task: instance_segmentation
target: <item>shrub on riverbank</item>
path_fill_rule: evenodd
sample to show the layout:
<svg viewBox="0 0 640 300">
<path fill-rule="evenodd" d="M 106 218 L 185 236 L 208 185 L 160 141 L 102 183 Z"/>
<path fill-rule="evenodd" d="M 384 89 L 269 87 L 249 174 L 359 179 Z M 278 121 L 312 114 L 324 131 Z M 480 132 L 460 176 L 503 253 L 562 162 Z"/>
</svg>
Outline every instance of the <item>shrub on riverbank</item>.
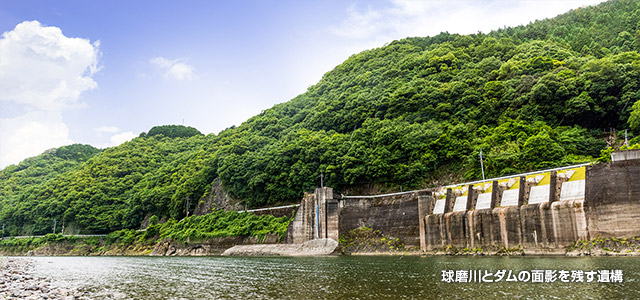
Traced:
<svg viewBox="0 0 640 300">
<path fill-rule="evenodd" d="M 162 224 L 152 222 L 145 231 L 139 231 L 128 229 L 116 231 L 109 234 L 106 240 L 107 244 L 117 243 L 127 245 L 136 244 L 154 244 L 162 240 L 169 239 L 182 242 L 198 242 L 214 238 L 237 236 L 246 237 L 257 236 L 261 238 L 269 234 L 277 234 L 282 239 L 286 234 L 287 228 L 292 218 L 285 216 L 277 218 L 271 215 L 264 215 L 260 216 L 250 213 L 241 213 L 234 211 L 215 210 L 207 215 L 187 217 L 179 221 L 172 219 Z"/>
<path fill-rule="evenodd" d="M 57 242 L 70 240 L 74 241 L 78 238 L 74 236 L 64 236 L 61 234 L 49 234 L 39 237 L 17 238 L 12 238 L 0 240 L 0 247 L 28 247 L 30 246 L 37 247 L 50 242 Z"/>
<path fill-rule="evenodd" d="M 206 215 L 189 217 L 179 221 L 171 220 L 163 224 L 154 226 L 153 230 L 158 230 L 161 239 L 168 238 L 179 241 L 200 241 L 212 238 L 235 236 L 241 236 L 245 237 L 256 236 L 262 237 L 268 234 L 278 234 L 281 238 L 285 236 L 287 228 L 291 220 L 291 218 L 285 216 L 277 218 L 271 215 L 265 215 L 259 216 L 249 213 L 242 213 L 231 211 L 214 210 L 213 212 Z"/>
<path fill-rule="evenodd" d="M 63 245 L 87 248 L 86 254 L 107 252 L 114 249 L 126 249 L 138 247 L 149 248 L 164 240 L 172 240 L 185 243 L 200 242 L 216 238 L 227 237 L 257 237 L 261 239 L 270 234 L 278 235 L 282 239 L 286 234 L 287 228 L 292 218 L 285 216 L 277 218 L 271 215 L 265 215 L 259 216 L 248 212 L 241 213 L 234 211 L 215 210 L 207 215 L 187 217 L 179 221 L 171 219 L 167 222 L 158 225 L 157 218 L 152 218 L 149 227 L 145 230 L 141 231 L 130 229 L 125 229 L 112 232 L 105 237 L 88 237 L 66 236 L 59 234 L 49 234 L 40 237 L 12 238 L 0 240 L 0 252 L 13 255 L 23 255 L 29 251 L 49 245 Z"/>
</svg>

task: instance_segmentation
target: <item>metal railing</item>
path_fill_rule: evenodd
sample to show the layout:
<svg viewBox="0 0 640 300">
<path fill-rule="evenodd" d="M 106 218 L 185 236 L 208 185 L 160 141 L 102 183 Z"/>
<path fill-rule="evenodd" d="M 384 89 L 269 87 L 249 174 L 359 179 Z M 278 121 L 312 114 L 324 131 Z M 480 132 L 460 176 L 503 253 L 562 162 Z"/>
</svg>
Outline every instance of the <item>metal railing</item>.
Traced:
<svg viewBox="0 0 640 300">
<path fill-rule="evenodd" d="M 18 239 L 29 238 L 38 238 L 46 236 L 44 235 L 35 235 L 31 236 L 14 236 L 0 237 L 0 241 L 2 239 L 9 239 L 14 238 Z M 72 237 L 70 236 L 77 237 L 105 237 L 108 235 L 106 234 L 91 234 L 79 235 L 75 235 L 65 234 L 64 237 Z"/>
<path fill-rule="evenodd" d="M 299 204 L 291 204 L 293 205 L 288 205 L 273 207 L 263 208 L 247 210 L 237 211 L 241 213 L 246 212 L 251 212 L 264 211 L 280 209 L 289 208 L 299 207 L 301 205 Z"/>
<path fill-rule="evenodd" d="M 407 194 L 409 194 L 424 191 L 428 191 L 431 189 L 423 189 L 419 190 L 415 190 L 403 192 L 399 192 L 386 194 L 373 195 L 365 196 L 344 196 L 341 198 L 350 199 L 358 199 L 375 198 L 393 196 Z"/>
<path fill-rule="evenodd" d="M 535 171 L 524 173 L 515 174 L 482 180 L 480 180 L 444 186 L 440 189 L 454 188 L 453 187 L 463 186 L 485 182 L 491 182 L 491 181 L 507 179 L 517 177 L 549 172 L 553 171 L 557 171 L 569 169 L 591 165 L 593 163 L 584 163 L 580 164 L 549 169 Z M 384 197 L 406 194 L 414 193 L 422 191 L 429 191 L 434 189 L 419 189 L 421 190 L 416 190 L 401 192 L 385 194 L 364 196 L 342 196 L 343 199 L 362 199 Z"/>
<path fill-rule="evenodd" d="M 575 168 L 585 166 L 591 165 L 593 163 L 584 163 L 582 164 L 574 165 L 543 170 L 534 171 L 530 172 L 510 175 L 483 180 L 479 180 L 475 181 L 456 184 L 446 186 L 442 187 L 444 189 L 461 186 L 463 186 L 485 182 L 491 182 L 491 181 L 507 179 L 523 176 L 533 175 L 536 174 L 563 170 Z"/>
</svg>

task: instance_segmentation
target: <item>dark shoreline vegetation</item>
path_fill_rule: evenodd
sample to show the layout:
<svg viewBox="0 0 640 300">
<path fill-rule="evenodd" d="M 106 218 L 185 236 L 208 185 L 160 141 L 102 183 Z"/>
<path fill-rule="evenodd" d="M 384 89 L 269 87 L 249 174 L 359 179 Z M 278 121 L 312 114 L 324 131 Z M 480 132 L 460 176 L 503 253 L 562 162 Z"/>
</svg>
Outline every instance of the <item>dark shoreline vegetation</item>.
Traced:
<svg viewBox="0 0 640 300">
<path fill-rule="evenodd" d="M 482 178 L 478 155 L 482 150 L 487 178 L 608 158 L 608 153 L 622 145 L 626 129 L 632 149 L 640 146 L 640 1 L 615 0 L 592 7 L 576 9 L 555 18 L 537 21 L 525 26 L 501 29 L 485 34 L 463 35 L 444 33 L 431 37 L 402 39 L 352 56 L 303 93 L 287 102 L 273 106 L 243 123 L 214 134 L 203 135 L 196 128 L 174 125 L 157 126 L 121 146 L 103 149 L 77 144 L 51 150 L 0 171 L 0 223 L 4 229 L 1 236 L 38 235 L 53 232 L 53 226 L 73 234 L 120 232 L 119 239 L 140 239 L 135 230 L 147 227 L 152 216 L 157 216 L 159 225 L 146 230 L 177 239 L 204 239 L 218 235 L 235 234 L 239 236 L 270 232 L 282 235 L 285 220 L 260 220 L 226 217 L 216 210 L 212 216 L 183 218 L 202 204 L 209 195 L 217 178 L 230 198 L 249 208 L 295 203 L 319 184 L 319 175 L 324 174 L 324 184 L 346 194 L 405 190 L 438 186 Z M 188 222 L 194 229 L 178 228 Z M 225 219 L 228 225 L 215 225 Z M 247 222 L 257 227 L 232 222 Z"/>
<path fill-rule="evenodd" d="M 53 255 L 101 255 L 105 254 L 118 255 L 147 255 L 159 244 L 165 241 L 185 245 L 206 242 L 217 238 L 234 237 L 256 237 L 259 242 L 268 235 L 276 235 L 280 241 L 285 238 L 287 228 L 293 217 L 284 216 L 277 218 L 271 215 L 258 216 L 251 213 L 242 213 L 230 211 L 215 210 L 208 214 L 200 216 L 191 216 L 178 221 L 173 219 L 161 224 L 157 223 L 158 217 L 152 216 L 148 227 L 144 230 L 125 229 L 112 232 L 103 237 L 66 236 L 51 233 L 40 237 L 12 238 L 0 240 L 0 253 L 12 255 L 24 255 L 45 246 L 53 246 L 54 249 L 43 253 Z"/>
</svg>

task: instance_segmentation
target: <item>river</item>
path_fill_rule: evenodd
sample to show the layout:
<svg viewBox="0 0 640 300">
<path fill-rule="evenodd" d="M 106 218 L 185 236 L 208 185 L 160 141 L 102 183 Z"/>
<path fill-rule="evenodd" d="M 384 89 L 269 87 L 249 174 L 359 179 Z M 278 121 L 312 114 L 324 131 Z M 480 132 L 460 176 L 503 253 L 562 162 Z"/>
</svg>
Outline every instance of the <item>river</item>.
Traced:
<svg viewBox="0 0 640 300">
<path fill-rule="evenodd" d="M 29 257 L 34 263 L 33 273 L 38 276 L 47 277 L 62 286 L 77 287 L 90 291 L 97 298 L 114 293 L 124 293 L 129 299 L 404 299 L 557 299 L 640 299 L 640 260 L 636 257 L 454 257 L 444 256 L 424 257 L 402 256 L 342 256 L 338 257 L 307 257 L 303 258 L 283 257 Z M 500 270 L 511 271 L 517 281 L 520 273 L 523 279 L 539 270 L 547 270 L 556 277 L 551 276 L 543 283 L 509 281 L 505 275 L 499 282 L 445 282 L 443 273 L 450 270 L 459 276 L 453 280 L 464 281 L 464 270 L 494 274 L 484 279 L 496 281 L 502 274 Z M 574 282 L 562 282 L 561 279 L 571 281 L 571 276 L 561 275 L 560 270 L 575 274 L 582 272 L 609 272 L 618 274 L 614 283 L 599 282 L 607 279 L 595 277 L 590 283 L 586 275 L 581 283 L 576 276 Z"/>
</svg>

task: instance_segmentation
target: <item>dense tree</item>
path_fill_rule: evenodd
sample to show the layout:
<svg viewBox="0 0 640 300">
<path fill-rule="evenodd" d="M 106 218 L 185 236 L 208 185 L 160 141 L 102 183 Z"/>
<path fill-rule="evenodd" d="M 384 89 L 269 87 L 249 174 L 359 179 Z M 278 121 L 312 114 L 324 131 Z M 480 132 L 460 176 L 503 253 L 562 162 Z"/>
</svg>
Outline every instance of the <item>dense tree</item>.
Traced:
<svg viewBox="0 0 640 300">
<path fill-rule="evenodd" d="M 198 135 L 202 135 L 202 133 L 196 129 L 192 127 L 183 126 L 177 125 L 163 125 L 161 126 L 156 126 L 150 129 L 148 133 L 143 133 L 139 136 L 144 137 L 148 137 L 160 135 L 171 138 L 184 137 L 189 137 Z"/>
<path fill-rule="evenodd" d="M 31 159 L 0 172 L 0 219 L 12 234 L 49 232 L 54 219 L 64 221 L 67 227 L 77 231 L 100 232 L 139 227 L 145 218 L 155 215 L 162 220 L 185 217 L 186 203 L 194 205 L 209 191 L 211 182 L 218 177 L 228 192 L 253 207 L 296 202 L 308 191 L 319 185 L 319 175 L 324 174 L 326 184 L 344 192 L 357 187 L 374 185 L 380 189 L 394 190 L 440 185 L 454 181 L 482 178 L 477 154 L 483 152 L 488 177 L 594 160 L 606 146 L 603 140 L 612 129 L 631 129 L 633 134 L 640 134 L 640 30 L 640 1 L 619 0 L 574 10 L 554 18 L 483 34 L 463 35 L 444 33 L 431 37 L 404 39 L 354 55 L 325 75 L 318 83 L 288 102 L 276 105 L 241 124 L 224 130 L 217 135 L 203 135 L 194 128 L 174 125 L 155 127 L 131 141 L 96 154 L 90 149 L 59 149 L 42 161 Z"/>
</svg>

